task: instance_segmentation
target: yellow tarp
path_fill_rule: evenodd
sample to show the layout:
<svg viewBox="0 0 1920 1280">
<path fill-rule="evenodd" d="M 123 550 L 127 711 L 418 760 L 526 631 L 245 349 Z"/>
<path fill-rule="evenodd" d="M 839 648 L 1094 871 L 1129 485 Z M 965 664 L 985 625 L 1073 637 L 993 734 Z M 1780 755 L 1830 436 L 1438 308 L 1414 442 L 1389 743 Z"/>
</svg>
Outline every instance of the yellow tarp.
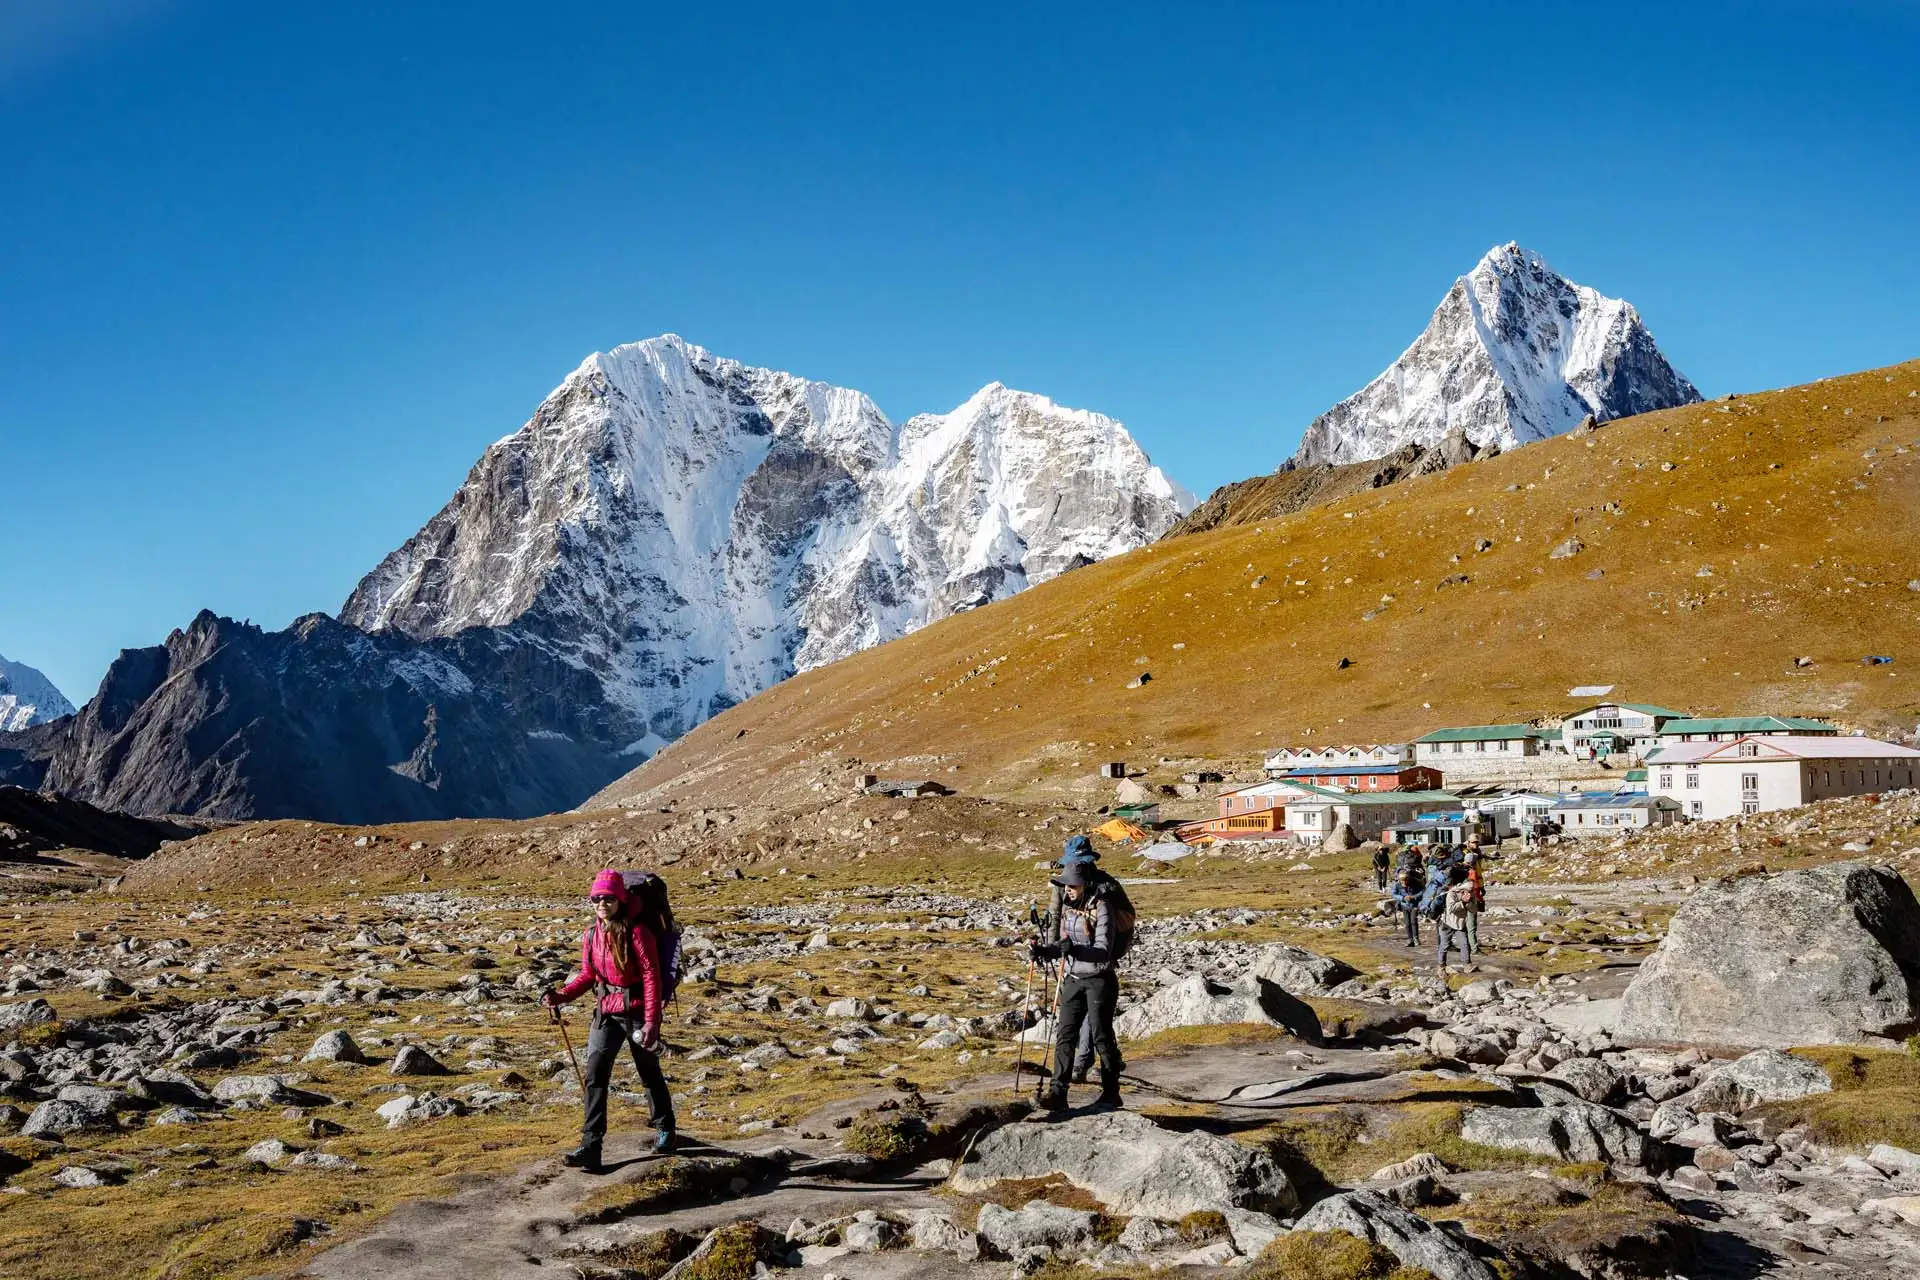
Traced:
<svg viewBox="0 0 1920 1280">
<path fill-rule="evenodd" d="M 1094 833 L 1114 842 L 1127 841 L 1145 842 L 1149 838 L 1148 833 L 1136 825 L 1121 819 L 1112 819 L 1094 829 Z"/>
</svg>

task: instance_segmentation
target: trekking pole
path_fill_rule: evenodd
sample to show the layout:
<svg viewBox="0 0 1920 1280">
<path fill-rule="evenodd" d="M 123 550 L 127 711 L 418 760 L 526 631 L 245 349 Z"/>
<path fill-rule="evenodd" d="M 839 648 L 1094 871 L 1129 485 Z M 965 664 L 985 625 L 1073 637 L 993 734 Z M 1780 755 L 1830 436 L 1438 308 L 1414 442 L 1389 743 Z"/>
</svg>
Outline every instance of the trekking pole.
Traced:
<svg viewBox="0 0 1920 1280">
<path fill-rule="evenodd" d="M 586 1093 L 583 1076 L 571 1045 L 565 1022 L 557 1007 L 549 1006 L 549 1011 L 553 1021 L 559 1030 L 568 1059 L 584 1099 Z"/>
<path fill-rule="evenodd" d="M 1035 963 L 1030 954 L 1027 966 L 1025 988 L 1022 1005 L 1021 1026 L 1016 1036 L 1016 1049 L 1017 1053 L 1016 1070 L 1012 1088 L 1013 1095 L 1018 1098 L 1020 1090 L 1020 1082 L 1024 1066 L 1024 1035 L 1027 1028 L 1027 1020 L 1031 1010 L 1032 983 Z"/>
</svg>

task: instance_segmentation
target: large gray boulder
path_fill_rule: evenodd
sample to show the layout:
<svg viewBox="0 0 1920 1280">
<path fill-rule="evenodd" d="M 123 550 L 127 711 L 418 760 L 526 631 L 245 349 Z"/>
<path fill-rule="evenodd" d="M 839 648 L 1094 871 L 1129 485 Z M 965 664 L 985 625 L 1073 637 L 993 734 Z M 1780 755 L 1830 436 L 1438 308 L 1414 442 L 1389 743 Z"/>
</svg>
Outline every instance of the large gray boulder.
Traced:
<svg viewBox="0 0 1920 1280">
<path fill-rule="evenodd" d="M 1812 1061 L 1774 1049 L 1760 1049 L 1707 1072 L 1695 1089 L 1678 1100 L 1696 1113 L 1719 1112 L 1738 1114 L 1767 1102 L 1786 1101 L 1832 1090 L 1832 1081 L 1825 1070 Z"/>
<path fill-rule="evenodd" d="M 1205 1132 L 1175 1133 L 1133 1112 L 1113 1112 L 1082 1116 L 1058 1123 L 1020 1123 L 1003 1126 L 984 1137 L 952 1178 L 952 1186 L 963 1192 L 984 1190 L 999 1182 L 1060 1176 L 1082 1188 L 1115 1215 L 1147 1214 L 1175 1220 L 1198 1210 L 1220 1211 L 1229 1206 L 1287 1215 L 1298 1206 L 1297 1194 L 1284 1173 L 1266 1153 Z"/>
<path fill-rule="evenodd" d="M 1321 1039 L 1318 1019 L 1311 1008 L 1271 981 L 1253 974 L 1233 984 L 1214 983 L 1197 973 L 1162 989 L 1115 1020 L 1115 1030 L 1120 1039 L 1138 1039 L 1178 1027 L 1243 1023 L 1281 1027 L 1316 1044 Z"/>
<path fill-rule="evenodd" d="M 1358 975 L 1356 968 L 1337 959 L 1283 943 L 1262 946 L 1250 970 L 1251 976 L 1265 979 L 1292 993 L 1322 993 Z"/>
<path fill-rule="evenodd" d="M 1614 1034 L 1622 1039 L 1782 1048 L 1810 1044 L 1851 1044 L 1903 1038 L 1920 1029 L 1920 905 L 1909 886 L 1890 867 L 1840 862 L 1812 869 L 1717 882 L 1704 887 L 1674 916 L 1666 938 L 1626 990 Z"/>
<path fill-rule="evenodd" d="M 1403 1265 L 1425 1269 L 1441 1280 L 1497 1280 L 1496 1273 L 1459 1241 L 1434 1224 L 1398 1206 L 1375 1191 L 1355 1191 L 1332 1196 L 1315 1204 L 1294 1225 L 1295 1232 L 1344 1232 L 1370 1242 L 1392 1253 Z"/>
</svg>

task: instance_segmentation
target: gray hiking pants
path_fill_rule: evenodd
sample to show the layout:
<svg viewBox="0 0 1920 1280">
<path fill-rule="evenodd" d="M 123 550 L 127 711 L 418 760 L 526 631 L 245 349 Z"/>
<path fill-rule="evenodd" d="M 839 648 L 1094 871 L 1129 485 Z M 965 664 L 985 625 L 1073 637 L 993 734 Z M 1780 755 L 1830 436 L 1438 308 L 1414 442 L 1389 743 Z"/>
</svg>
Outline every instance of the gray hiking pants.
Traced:
<svg viewBox="0 0 1920 1280">
<path fill-rule="evenodd" d="M 1068 1079 L 1061 1067 L 1070 1063 L 1080 1042 L 1083 1026 L 1088 1026 L 1093 1048 L 1099 1059 L 1103 1092 L 1117 1092 L 1123 1064 L 1113 1025 L 1118 993 L 1117 975 L 1109 971 L 1083 977 L 1070 977 L 1064 980 L 1061 991 L 1054 1049 L 1055 1074 L 1048 1087 L 1051 1091 L 1064 1096 Z"/>
<path fill-rule="evenodd" d="M 603 1139 L 607 1128 L 609 1086 L 612 1071 L 623 1044 L 628 1047 L 649 1101 L 650 1120 L 656 1129 L 671 1131 L 675 1125 L 672 1103 L 665 1077 L 656 1054 L 641 1047 L 632 1037 L 641 1025 L 639 1019 L 603 1014 L 596 1011 L 587 1044 L 588 1060 L 585 1075 L 585 1112 L 582 1130 L 583 1142 L 598 1145 Z"/>
</svg>

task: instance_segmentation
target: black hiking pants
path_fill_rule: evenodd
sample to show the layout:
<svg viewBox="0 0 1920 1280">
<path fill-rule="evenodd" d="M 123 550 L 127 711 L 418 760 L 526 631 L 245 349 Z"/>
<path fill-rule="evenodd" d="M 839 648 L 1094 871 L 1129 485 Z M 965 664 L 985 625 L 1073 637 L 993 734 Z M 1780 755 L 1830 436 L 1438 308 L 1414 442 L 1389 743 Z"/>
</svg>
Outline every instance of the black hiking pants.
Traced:
<svg viewBox="0 0 1920 1280">
<path fill-rule="evenodd" d="M 598 1145 L 607 1131 L 609 1086 L 612 1071 L 624 1042 L 629 1049 L 649 1101 L 650 1119 L 655 1128 L 670 1131 L 674 1129 L 674 1114 L 666 1080 L 656 1054 L 641 1047 L 634 1037 L 641 1025 L 640 1019 L 595 1012 L 587 1047 L 588 1059 L 585 1074 L 585 1111 L 582 1133 L 583 1142 Z"/>
<path fill-rule="evenodd" d="M 1117 975 L 1109 971 L 1085 977 L 1068 977 L 1062 981 L 1054 1048 L 1055 1073 L 1048 1089 L 1057 1095 L 1064 1095 L 1068 1081 L 1065 1066 L 1073 1061 L 1081 1039 L 1083 1025 L 1091 1024 L 1092 1051 L 1099 1059 L 1103 1093 L 1117 1093 L 1123 1064 L 1114 1030 L 1114 1019 L 1118 993 Z"/>
</svg>

